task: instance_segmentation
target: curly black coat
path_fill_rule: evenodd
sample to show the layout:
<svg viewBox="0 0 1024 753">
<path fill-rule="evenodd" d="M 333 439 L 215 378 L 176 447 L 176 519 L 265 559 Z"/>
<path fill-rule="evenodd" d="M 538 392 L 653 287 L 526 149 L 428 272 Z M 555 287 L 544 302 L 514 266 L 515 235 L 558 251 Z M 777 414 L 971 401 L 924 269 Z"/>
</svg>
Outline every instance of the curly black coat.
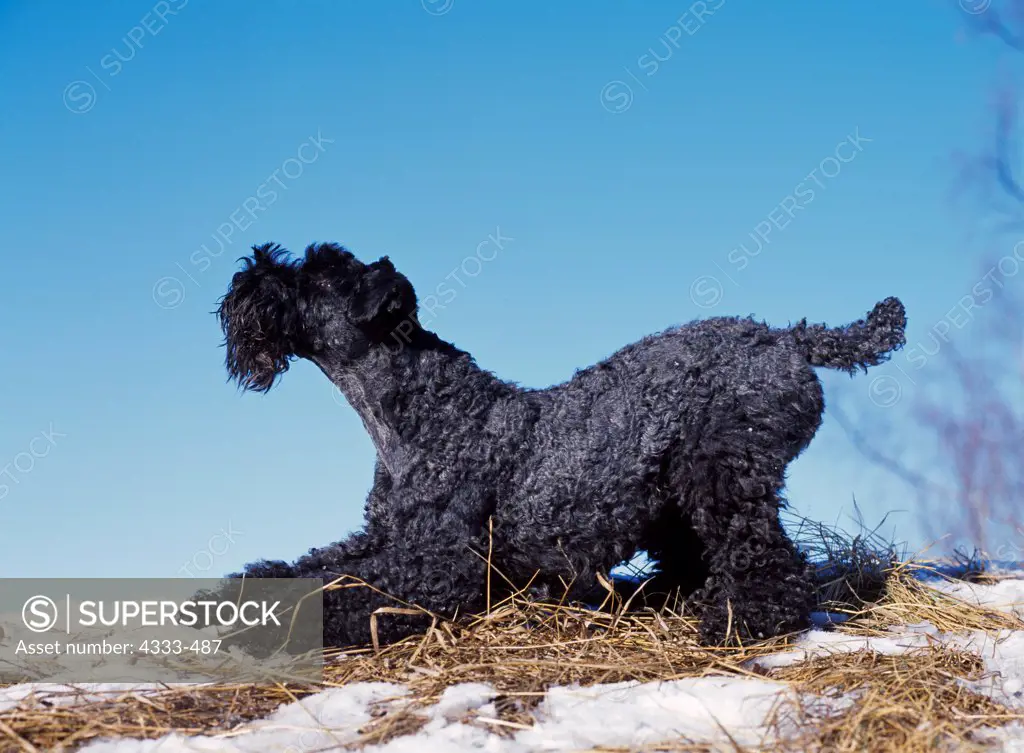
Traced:
<svg viewBox="0 0 1024 753">
<path fill-rule="evenodd" d="M 217 312 L 226 338 L 228 372 L 245 390 L 268 391 L 295 356 L 315 362 L 360 414 L 378 452 L 374 484 L 367 502 L 365 528 L 342 541 L 313 550 L 294 563 L 261 560 L 232 577 L 355 577 L 383 592 L 445 616 L 483 608 L 488 545 L 494 567 L 518 587 L 531 581 L 539 593 L 580 595 L 592 589 L 596 575 L 644 549 L 660 564 L 659 589 L 681 589 L 700 616 L 702 638 L 716 643 L 735 635 L 754 640 L 805 627 L 814 596 L 807 564 L 784 531 L 778 516 L 786 466 L 806 448 L 820 424 L 825 402 L 815 365 L 853 372 L 879 363 L 904 343 L 905 311 L 895 297 L 879 303 L 865 320 L 834 330 L 805 322 L 780 330 L 749 318 L 715 318 L 669 329 L 630 345 L 564 383 L 547 389 L 524 389 L 479 368 L 471 356 L 418 325 L 415 289 L 386 257 L 366 265 L 335 244 L 311 245 L 301 261 L 270 244 L 256 248 L 235 277 Z M 368 643 L 370 612 L 391 602 L 371 588 L 328 591 L 325 606 L 325 642 L 331 646 Z M 422 620 L 382 617 L 379 636 L 390 642 L 422 626 Z"/>
</svg>

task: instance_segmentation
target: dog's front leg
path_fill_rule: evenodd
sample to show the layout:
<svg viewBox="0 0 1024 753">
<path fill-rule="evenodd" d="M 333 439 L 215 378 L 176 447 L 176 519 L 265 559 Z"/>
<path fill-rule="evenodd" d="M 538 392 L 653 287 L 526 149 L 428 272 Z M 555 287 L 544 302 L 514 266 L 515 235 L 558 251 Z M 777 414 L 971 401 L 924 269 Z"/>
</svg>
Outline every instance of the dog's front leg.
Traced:
<svg viewBox="0 0 1024 753">
<path fill-rule="evenodd" d="M 458 613 L 474 612 L 482 607 L 485 596 L 485 561 L 471 550 L 467 531 L 456 525 L 445 525 L 435 517 L 424 514 L 410 521 L 398 532 L 360 532 L 339 543 L 311 551 L 292 565 L 282 562 L 260 562 L 249 565 L 235 577 L 314 577 L 338 584 L 324 593 L 324 645 L 338 647 L 368 644 L 371 640 L 370 615 L 380 607 L 417 606 L 450 619 Z M 423 617 L 385 614 L 378 618 L 378 640 L 389 643 L 422 630 L 430 623 L 425 612 Z"/>
</svg>

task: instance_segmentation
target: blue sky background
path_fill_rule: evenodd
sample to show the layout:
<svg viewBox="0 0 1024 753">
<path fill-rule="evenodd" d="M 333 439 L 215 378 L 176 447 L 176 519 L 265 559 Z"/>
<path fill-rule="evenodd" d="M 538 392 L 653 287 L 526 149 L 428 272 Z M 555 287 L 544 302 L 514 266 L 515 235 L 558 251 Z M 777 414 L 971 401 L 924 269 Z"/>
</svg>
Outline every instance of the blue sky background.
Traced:
<svg viewBox="0 0 1024 753">
<path fill-rule="evenodd" d="M 257 557 L 293 558 L 358 526 L 373 467 L 373 450 L 359 420 L 312 365 L 298 362 L 268 396 L 242 395 L 225 382 L 219 329 L 211 313 L 247 247 L 273 239 L 297 251 L 311 241 L 338 240 L 366 259 L 388 254 L 424 295 L 437 287 L 491 234 L 512 238 L 492 261 L 471 270 L 433 327 L 501 376 L 534 387 L 556 383 L 645 334 L 709 314 L 753 314 L 779 326 L 803 317 L 838 324 L 860 317 L 885 295 L 901 295 L 911 313 L 910 340 L 918 343 L 977 281 L 977 255 L 985 250 L 969 233 L 971 217 L 952 203 L 954 149 L 989 137 L 988 89 L 997 53 L 984 40 L 957 42 L 966 17 L 954 5 L 937 1 L 780 3 L 728 0 L 701 22 L 685 3 L 484 3 L 218 2 L 114 3 L 0 3 L 0 69 L 5 101 L 0 123 L 0 210 L 4 228 L 0 421 L 0 573 L 7 576 L 157 576 L 221 574 Z M 855 453 L 832 418 L 790 472 L 789 498 L 798 512 L 822 521 L 844 520 L 856 498 L 871 521 L 891 510 L 897 536 L 922 544 L 911 498 L 902 486 Z M 857 130 L 868 141 L 742 271 L 727 257 L 809 175 Z M 830 398 L 859 411 L 877 410 L 866 378 L 823 373 Z M 214 234 L 249 201 L 261 207 L 218 255 Z"/>
</svg>

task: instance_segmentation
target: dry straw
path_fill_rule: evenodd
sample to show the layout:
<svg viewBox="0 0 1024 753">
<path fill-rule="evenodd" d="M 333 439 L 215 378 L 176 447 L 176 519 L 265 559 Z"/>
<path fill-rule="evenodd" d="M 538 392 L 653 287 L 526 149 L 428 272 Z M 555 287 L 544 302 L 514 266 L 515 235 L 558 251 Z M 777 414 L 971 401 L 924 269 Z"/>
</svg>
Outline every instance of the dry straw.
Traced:
<svg viewBox="0 0 1024 753">
<path fill-rule="evenodd" d="M 984 729 L 1024 721 L 1024 716 L 968 689 L 961 680 L 979 679 L 983 669 L 979 657 L 937 645 L 893 657 L 864 651 L 809 659 L 790 666 L 762 671 L 754 660 L 790 647 L 787 637 L 757 644 L 710 648 L 699 644 L 693 618 L 672 607 L 634 609 L 611 596 L 601 611 L 563 603 L 537 603 L 518 593 L 476 616 L 453 624 L 430 615 L 422 634 L 385 647 L 330 652 L 323 686 L 212 685 L 179 687 L 144 693 L 123 692 L 108 698 L 67 705 L 36 697 L 0 714 L 0 751 L 63 751 L 103 737 L 155 738 L 170 733 L 218 735 L 324 688 L 368 681 L 398 682 L 410 690 L 409 702 L 378 706 L 353 750 L 417 731 L 425 722 L 424 712 L 448 687 L 465 682 L 489 683 L 498 693 L 491 718 L 470 714 L 463 720 L 502 735 L 513 735 L 535 723 L 533 713 L 548 688 L 557 685 L 666 680 L 713 675 L 768 677 L 791 684 L 793 693 L 776 707 L 769 721 L 769 735 L 756 750 L 893 751 L 971 750 L 980 747 Z M 840 551 L 836 537 L 829 542 L 833 558 L 822 569 L 822 602 L 849 617 L 838 629 L 853 635 L 885 635 L 893 625 L 930 621 L 941 632 L 1024 630 L 1018 618 L 958 600 L 923 584 L 915 566 L 887 560 L 885 552 L 868 556 L 865 541 Z M 709 747 L 679 738 L 642 750 L 701 751 Z M 382 620 L 411 608 L 400 603 L 375 617 Z M 840 695 L 853 699 L 844 706 L 821 702 Z"/>
</svg>

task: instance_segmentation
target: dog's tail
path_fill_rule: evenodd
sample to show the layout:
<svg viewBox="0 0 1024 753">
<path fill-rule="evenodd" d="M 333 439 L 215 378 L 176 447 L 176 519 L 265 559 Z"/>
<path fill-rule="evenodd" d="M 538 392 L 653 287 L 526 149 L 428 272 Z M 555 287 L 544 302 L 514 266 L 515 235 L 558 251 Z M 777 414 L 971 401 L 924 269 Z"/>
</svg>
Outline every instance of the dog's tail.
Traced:
<svg viewBox="0 0 1024 753">
<path fill-rule="evenodd" d="M 808 325 L 805 319 L 791 329 L 793 335 L 805 352 L 807 360 L 811 365 L 842 370 L 854 374 L 858 367 L 866 371 L 868 366 L 877 365 L 887 360 L 889 354 L 905 345 L 906 314 L 904 305 L 898 298 L 890 297 L 875 305 L 866 318 L 843 327 L 829 328 L 822 324 Z"/>
</svg>

